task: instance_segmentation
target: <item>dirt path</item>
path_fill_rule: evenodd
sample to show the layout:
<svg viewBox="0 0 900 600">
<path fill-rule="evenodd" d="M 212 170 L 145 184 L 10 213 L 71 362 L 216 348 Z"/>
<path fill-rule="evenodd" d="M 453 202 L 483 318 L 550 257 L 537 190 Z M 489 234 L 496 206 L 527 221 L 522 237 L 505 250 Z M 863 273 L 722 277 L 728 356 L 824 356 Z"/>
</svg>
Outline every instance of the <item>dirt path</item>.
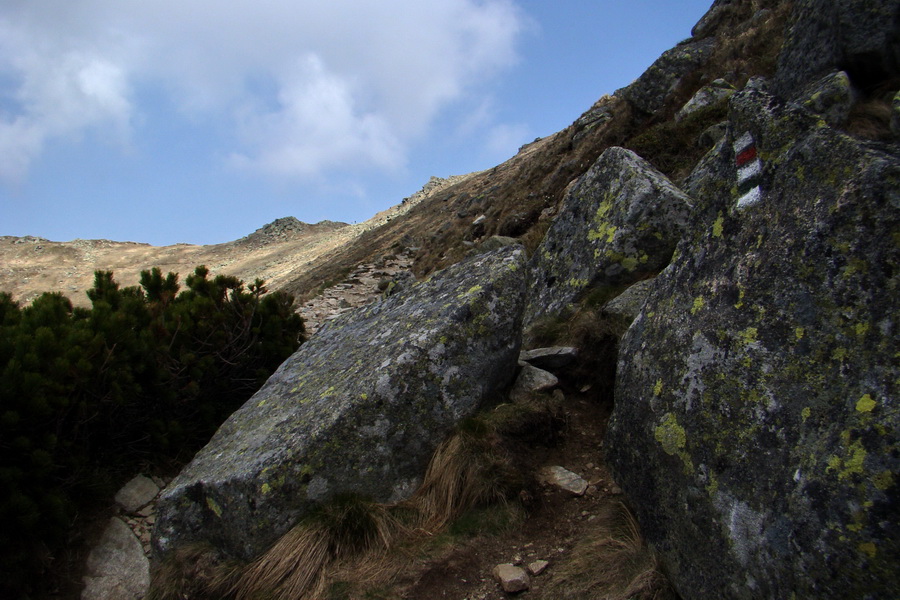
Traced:
<svg viewBox="0 0 900 600">
<path fill-rule="evenodd" d="M 585 535 L 591 524 L 606 507 L 621 500 L 621 492 L 611 479 L 603 463 L 602 441 L 609 415 L 609 409 L 592 401 L 588 394 L 568 394 L 564 406 L 568 422 L 561 438 L 555 446 L 535 445 L 528 453 L 526 461 L 537 472 L 541 467 L 558 465 L 578 474 L 590 484 L 586 493 L 580 497 L 549 485 L 540 485 L 539 497 L 528 501 L 528 513 L 524 520 L 509 531 L 498 534 L 477 534 L 450 545 L 412 567 L 403 580 L 398 582 L 402 599 L 444 598 L 454 600 L 501 600 L 509 597 L 492 577 L 491 570 L 500 563 L 513 563 L 525 568 L 534 561 L 545 560 L 550 564 L 540 575 L 532 576 L 530 589 L 519 597 L 534 599 L 557 597 L 544 595 L 563 565 L 571 558 L 575 546 Z"/>
</svg>

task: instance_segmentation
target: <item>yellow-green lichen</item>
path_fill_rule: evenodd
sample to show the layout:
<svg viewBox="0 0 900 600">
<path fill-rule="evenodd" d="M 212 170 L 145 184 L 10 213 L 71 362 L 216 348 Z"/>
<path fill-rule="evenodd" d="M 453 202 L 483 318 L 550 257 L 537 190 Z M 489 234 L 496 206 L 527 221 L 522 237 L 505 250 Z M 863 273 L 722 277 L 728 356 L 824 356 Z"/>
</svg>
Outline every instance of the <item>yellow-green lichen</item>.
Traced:
<svg viewBox="0 0 900 600">
<path fill-rule="evenodd" d="M 460 295 L 460 298 L 468 298 L 477 294 L 483 290 L 482 285 L 475 285 L 468 289 L 467 291 Z"/>
<path fill-rule="evenodd" d="M 739 332 L 738 333 L 738 338 L 744 346 L 752 344 L 756 342 L 758 338 L 758 329 L 755 327 L 749 327 Z"/>
<path fill-rule="evenodd" d="M 894 485 L 894 474 L 890 471 L 883 471 L 873 477 L 873 482 L 877 489 L 884 491 L 890 488 Z"/>
<path fill-rule="evenodd" d="M 745 296 L 745 292 L 744 289 L 739 286 L 738 302 L 733 306 L 737 309 L 738 309 L 742 308 L 744 304 L 743 300 Z"/>
<path fill-rule="evenodd" d="M 696 315 L 699 311 L 703 309 L 705 302 L 704 297 L 701 295 L 694 298 L 693 305 L 690 311 L 692 315 Z"/>
<path fill-rule="evenodd" d="M 862 322 L 856 324 L 854 330 L 855 328 L 856 335 L 861 337 L 865 335 L 869 331 L 870 327 L 869 323 Z"/>
<path fill-rule="evenodd" d="M 856 440 L 851 444 L 849 444 L 849 432 L 843 432 L 842 437 L 848 450 L 843 458 L 833 454 L 828 460 L 828 466 L 827 470 L 836 472 L 839 480 L 845 480 L 856 474 L 862 474 L 864 471 L 864 463 L 867 453 L 860 440 Z"/>
<path fill-rule="evenodd" d="M 856 410 L 859 412 L 867 413 L 872 411 L 876 406 L 876 402 L 872 398 L 870 394 L 865 394 L 857 401 L 856 406 Z"/>
<path fill-rule="evenodd" d="M 210 497 L 206 497 L 206 503 L 208 507 L 217 517 L 222 518 L 222 509 L 214 499 Z"/>
<path fill-rule="evenodd" d="M 663 383 L 661 379 L 658 379 L 655 385 L 653 390 L 654 396 L 659 396 L 661 393 L 663 389 Z"/>
<path fill-rule="evenodd" d="M 261 493 L 265 495 L 266 494 L 270 493 L 271 489 L 269 483 L 263 483 L 260 489 Z"/>
<path fill-rule="evenodd" d="M 858 544 L 858 549 L 862 552 L 866 554 L 871 558 L 875 558 L 877 553 L 877 549 L 874 543 L 870 542 L 866 542 Z"/>
<path fill-rule="evenodd" d="M 718 217 L 713 224 L 712 229 L 713 237 L 718 238 L 722 238 L 723 230 L 724 218 L 721 212 L 719 212 Z"/>
<path fill-rule="evenodd" d="M 655 428 L 655 439 L 662 445 L 665 452 L 670 455 L 676 454 L 679 450 L 684 448 L 686 444 L 686 434 L 684 428 L 678 424 L 676 416 L 671 413 L 667 413 L 660 425 Z"/>
<path fill-rule="evenodd" d="M 686 433 L 684 428 L 678 423 L 675 415 L 671 413 L 667 413 L 660 424 L 654 431 L 654 437 L 668 455 L 673 456 L 677 455 L 682 461 L 684 465 L 684 470 L 688 473 L 693 471 L 693 466 L 692 461 L 685 449 L 686 445 Z"/>
<path fill-rule="evenodd" d="M 795 335 L 797 341 L 802 340 L 805 334 L 805 329 L 802 327 L 796 327 L 794 331 Z"/>
<path fill-rule="evenodd" d="M 801 412 L 801 417 L 802 415 L 803 422 L 806 422 L 809 418 L 811 414 L 811 410 L 810 407 L 804 407 Z"/>
<path fill-rule="evenodd" d="M 622 259 L 621 263 L 624 268 L 629 271 L 634 271 L 638 264 L 638 259 L 633 257 L 627 257 Z"/>
<path fill-rule="evenodd" d="M 719 482 L 715 472 L 711 471 L 709 473 L 709 482 L 706 486 L 706 490 L 710 497 L 713 497 L 718 491 L 719 486 Z"/>
</svg>

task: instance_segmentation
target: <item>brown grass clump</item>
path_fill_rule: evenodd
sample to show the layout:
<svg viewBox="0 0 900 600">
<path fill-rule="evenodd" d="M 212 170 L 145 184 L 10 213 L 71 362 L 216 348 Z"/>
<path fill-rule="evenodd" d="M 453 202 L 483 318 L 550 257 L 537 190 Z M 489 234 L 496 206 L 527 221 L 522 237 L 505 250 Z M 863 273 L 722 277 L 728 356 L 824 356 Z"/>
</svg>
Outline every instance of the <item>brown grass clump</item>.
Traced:
<svg viewBox="0 0 900 600">
<path fill-rule="evenodd" d="M 370 551 L 384 551 L 390 547 L 395 537 L 404 532 L 405 527 L 383 505 L 368 501 L 355 495 L 343 495 L 333 499 L 293 528 L 260 557 L 245 569 L 231 590 L 231 596 L 238 600 L 254 600 L 261 598 L 276 600 L 298 600 L 320 596 L 325 586 L 328 568 L 337 563 Z"/>
<path fill-rule="evenodd" d="M 866 101 L 858 102 L 851 110 L 845 129 L 850 134 L 859 138 L 880 141 L 887 141 L 893 138 L 890 126 L 892 112 L 891 103 L 878 99 L 873 99 Z"/>
<path fill-rule="evenodd" d="M 557 566 L 556 575 L 546 592 L 547 597 L 563 599 L 597 600 L 676 600 L 677 596 L 665 577 L 659 570 L 657 560 L 652 550 L 645 545 L 635 518 L 624 504 L 616 503 L 607 506 L 584 534 L 566 561 Z"/>
</svg>

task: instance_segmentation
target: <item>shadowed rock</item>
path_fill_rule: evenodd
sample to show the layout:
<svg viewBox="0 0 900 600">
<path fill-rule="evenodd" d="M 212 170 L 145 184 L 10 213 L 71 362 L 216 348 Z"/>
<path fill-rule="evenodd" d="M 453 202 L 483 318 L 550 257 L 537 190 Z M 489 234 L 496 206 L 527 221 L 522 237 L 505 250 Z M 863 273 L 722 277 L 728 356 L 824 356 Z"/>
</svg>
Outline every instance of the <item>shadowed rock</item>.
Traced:
<svg viewBox="0 0 900 600">
<path fill-rule="evenodd" d="M 702 210 L 672 265 L 658 277 L 643 310 L 621 342 L 614 409 L 605 446 L 614 477 L 634 504 L 646 538 L 659 552 L 666 570 L 682 598 L 888 598 L 895 594 L 900 563 L 900 536 L 896 473 L 900 472 L 900 416 L 895 405 L 900 378 L 897 298 L 900 291 L 900 160 L 832 129 L 799 105 L 785 105 L 755 84 L 732 97 L 727 139 L 697 168 L 688 185 Z M 740 208 L 735 145 L 762 156 L 757 201 Z"/>
<path fill-rule="evenodd" d="M 188 541 L 208 541 L 228 555 L 246 559 L 258 554 L 293 526 L 312 507 L 340 493 L 356 493 L 384 502 L 405 499 L 416 489 L 432 452 L 458 421 L 471 415 L 487 400 L 510 383 L 517 364 L 526 273 L 524 249 L 509 247 L 462 262 L 385 300 L 331 321 L 293 355 L 241 409 L 234 414 L 161 495 L 153 543 L 157 558 Z"/>
</svg>

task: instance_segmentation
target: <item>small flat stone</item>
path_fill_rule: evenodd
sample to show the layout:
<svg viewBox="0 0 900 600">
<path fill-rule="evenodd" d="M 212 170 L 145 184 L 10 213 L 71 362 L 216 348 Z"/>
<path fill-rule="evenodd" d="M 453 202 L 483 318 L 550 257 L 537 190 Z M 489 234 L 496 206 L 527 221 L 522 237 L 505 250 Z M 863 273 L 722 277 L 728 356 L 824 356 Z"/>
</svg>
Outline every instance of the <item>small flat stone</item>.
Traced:
<svg viewBox="0 0 900 600">
<path fill-rule="evenodd" d="M 545 560 L 537 560 L 528 564 L 528 570 L 532 575 L 537 576 L 544 572 L 549 565 L 549 562 Z"/>
<path fill-rule="evenodd" d="M 553 370 L 563 368 L 573 363 L 577 357 L 578 353 L 577 348 L 559 346 L 555 347 L 541 348 L 524 351 L 520 353 L 520 360 L 527 362 L 540 369 Z"/>
<path fill-rule="evenodd" d="M 152 480 L 142 475 L 138 475 L 131 480 L 117 492 L 114 498 L 116 503 L 127 513 L 133 513 L 153 500 L 159 493 L 160 489 Z"/>
<path fill-rule="evenodd" d="M 578 475 L 560 466 L 549 466 L 541 470 L 541 476 L 544 481 L 559 488 L 569 492 L 577 496 L 583 496 L 587 489 L 588 483 Z"/>
<path fill-rule="evenodd" d="M 527 363 L 523 363 L 520 373 L 516 380 L 510 393 L 510 397 L 513 401 L 517 401 L 525 397 L 529 394 L 549 390 L 555 387 L 559 382 L 558 378 L 551 373 L 535 367 Z"/>
<path fill-rule="evenodd" d="M 494 577 L 500 584 L 503 590 L 508 593 L 514 593 L 527 590 L 530 586 L 530 582 L 528 574 L 522 568 L 507 563 L 498 565 L 493 569 L 492 573 Z"/>
</svg>

